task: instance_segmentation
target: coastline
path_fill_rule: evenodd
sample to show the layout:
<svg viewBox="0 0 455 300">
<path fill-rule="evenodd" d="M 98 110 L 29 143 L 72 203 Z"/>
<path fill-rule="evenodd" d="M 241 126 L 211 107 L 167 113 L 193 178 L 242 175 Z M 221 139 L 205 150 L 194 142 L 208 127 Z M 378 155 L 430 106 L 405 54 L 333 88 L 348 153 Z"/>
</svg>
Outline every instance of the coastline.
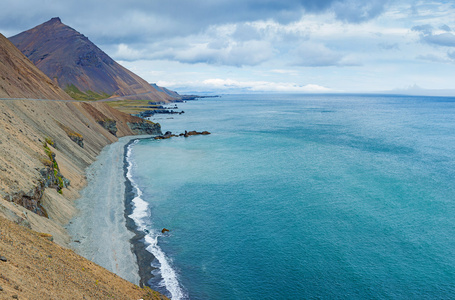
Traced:
<svg viewBox="0 0 455 300">
<path fill-rule="evenodd" d="M 77 253 L 129 281 L 138 285 L 142 282 L 139 271 L 138 260 L 135 256 L 130 241 L 135 238 L 134 234 L 127 228 L 130 220 L 125 210 L 125 194 L 127 182 L 124 171 L 125 146 L 141 136 L 127 136 L 121 138 L 116 142 L 106 146 L 97 157 L 96 161 L 86 169 L 86 173 L 88 185 L 80 192 L 81 196 L 75 203 L 79 212 L 73 217 L 66 227 L 72 239 L 70 246 Z"/>
<path fill-rule="evenodd" d="M 154 277 L 152 271 L 157 268 L 152 267 L 151 263 L 155 258 L 152 253 L 146 250 L 145 243 L 145 233 L 139 230 L 133 219 L 129 217 L 133 212 L 134 209 L 132 201 L 136 195 L 131 182 L 127 177 L 129 164 L 127 155 L 129 146 L 141 138 L 134 138 L 124 145 L 123 166 L 123 174 L 125 181 L 124 206 L 124 215 L 126 222 L 126 227 L 134 236 L 129 240 L 131 244 L 132 250 L 135 255 L 137 260 L 138 272 L 140 278 L 139 282 L 139 286 L 143 287 L 146 286 L 150 286 L 149 282 Z M 150 262 L 144 264 L 140 262 Z"/>
<path fill-rule="evenodd" d="M 140 287 L 147 286 L 175 300 L 184 299 L 188 298 L 181 286 L 176 273 L 165 254 L 158 244 L 158 239 L 163 233 L 153 228 L 150 223 L 150 207 L 148 203 L 142 199 L 143 192 L 133 179 L 132 170 L 135 163 L 130 159 L 132 145 L 142 139 L 149 139 L 152 137 L 142 138 L 139 137 L 128 142 L 124 147 L 124 162 L 123 167 L 125 182 L 125 211 L 126 227 L 134 236 L 130 239 L 132 250 L 136 256 L 140 279 Z"/>
</svg>

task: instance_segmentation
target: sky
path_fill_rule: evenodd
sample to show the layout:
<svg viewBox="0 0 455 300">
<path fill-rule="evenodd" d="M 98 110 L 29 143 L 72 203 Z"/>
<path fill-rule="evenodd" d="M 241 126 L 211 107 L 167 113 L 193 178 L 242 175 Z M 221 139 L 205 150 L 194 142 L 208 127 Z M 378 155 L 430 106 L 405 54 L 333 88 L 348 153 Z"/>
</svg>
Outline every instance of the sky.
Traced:
<svg viewBox="0 0 455 300">
<path fill-rule="evenodd" d="M 9 37 L 43 23 L 54 17 L 60 17 L 63 23 L 82 33 L 115 60 L 148 81 L 183 93 L 194 92 L 233 93 L 275 92 L 312 93 L 334 93 L 391 92 L 417 94 L 455 95 L 455 1 L 327 0 L 128 0 L 2 0 L 0 6 L 0 33 Z"/>
</svg>

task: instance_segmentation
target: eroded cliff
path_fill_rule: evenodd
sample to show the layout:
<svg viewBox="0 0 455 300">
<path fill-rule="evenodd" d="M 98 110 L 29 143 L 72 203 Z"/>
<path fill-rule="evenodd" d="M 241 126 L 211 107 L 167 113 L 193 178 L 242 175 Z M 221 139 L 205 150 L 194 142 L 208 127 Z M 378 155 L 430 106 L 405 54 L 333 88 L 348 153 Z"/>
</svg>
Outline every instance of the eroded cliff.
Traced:
<svg viewBox="0 0 455 300">
<path fill-rule="evenodd" d="M 66 245 L 69 239 L 63 227 L 76 212 L 72 201 L 78 197 L 78 192 L 85 184 L 84 169 L 94 161 L 103 147 L 123 136 L 137 134 L 161 134 L 160 125 L 118 111 L 102 103 L 66 102 L 45 100 L 41 101 L 29 100 L 2 100 L 0 106 L 0 214 L 17 223 L 25 224 L 36 231 L 51 233 L 58 244 Z M 108 121 L 116 128 L 115 135 L 103 126 L 103 121 Z"/>
</svg>

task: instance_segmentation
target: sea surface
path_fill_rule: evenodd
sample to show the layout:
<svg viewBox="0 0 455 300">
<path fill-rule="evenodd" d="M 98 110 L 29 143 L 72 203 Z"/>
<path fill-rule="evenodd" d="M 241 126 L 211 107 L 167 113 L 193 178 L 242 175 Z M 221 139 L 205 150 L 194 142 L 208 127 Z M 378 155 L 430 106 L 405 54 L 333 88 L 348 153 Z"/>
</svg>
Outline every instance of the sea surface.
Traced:
<svg viewBox="0 0 455 300">
<path fill-rule="evenodd" d="M 210 131 L 212 135 L 173 138 L 166 140 L 140 140 L 129 147 L 128 160 L 131 164 L 128 173 L 137 194 L 134 211 L 131 216 L 139 227 L 147 233 L 145 247 L 158 258 L 150 263 L 157 268 L 150 285 L 174 299 L 453 299 L 455 295 L 455 98 L 366 95 L 224 95 L 220 98 L 210 98 L 178 104 L 181 115 L 156 115 L 153 120 L 161 123 L 163 130 L 180 133 L 186 130 Z M 170 229 L 167 233 L 160 233 L 163 228 Z"/>
</svg>

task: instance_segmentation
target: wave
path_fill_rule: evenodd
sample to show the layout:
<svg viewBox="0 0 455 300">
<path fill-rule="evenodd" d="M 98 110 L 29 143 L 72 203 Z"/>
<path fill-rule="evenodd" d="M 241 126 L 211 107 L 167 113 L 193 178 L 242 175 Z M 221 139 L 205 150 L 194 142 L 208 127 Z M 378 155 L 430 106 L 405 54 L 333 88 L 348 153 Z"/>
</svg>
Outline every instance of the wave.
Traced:
<svg viewBox="0 0 455 300">
<path fill-rule="evenodd" d="M 150 207 L 148 203 L 142 199 L 143 193 L 133 178 L 132 172 L 134 164 L 131 158 L 132 151 L 132 147 L 140 141 L 136 140 L 127 147 L 126 160 L 128 162 L 126 176 L 130 182 L 136 197 L 132 199 L 133 207 L 132 213 L 127 217 L 131 218 L 135 223 L 138 231 L 145 233 L 145 238 L 144 236 L 146 250 L 154 256 L 158 262 L 158 267 L 162 278 L 160 285 L 165 287 L 170 294 L 172 299 L 176 300 L 188 298 L 183 291 L 179 282 L 177 274 L 170 264 L 169 260 L 158 244 L 158 237 L 163 235 L 158 231 L 151 228 L 151 220 Z"/>
</svg>

